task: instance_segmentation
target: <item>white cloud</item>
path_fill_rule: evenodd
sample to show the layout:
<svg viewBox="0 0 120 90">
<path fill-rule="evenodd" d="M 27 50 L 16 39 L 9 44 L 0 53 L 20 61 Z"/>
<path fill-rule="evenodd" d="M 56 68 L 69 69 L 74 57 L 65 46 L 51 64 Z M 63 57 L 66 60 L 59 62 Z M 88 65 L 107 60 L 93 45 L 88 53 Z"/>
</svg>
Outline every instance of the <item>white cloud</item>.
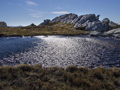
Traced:
<svg viewBox="0 0 120 90">
<path fill-rule="evenodd" d="M 50 13 L 55 14 L 67 14 L 71 12 L 66 11 L 55 11 Z"/>
<path fill-rule="evenodd" d="M 29 14 L 31 17 L 38 18 L 42 17 L 42 15 L 36 14 Z"/>
<path fill-rule="evenodd" d="M 26 4 L 31 5 L 37 6 L 38 4 L 32 1 L 26 1 Z"/>
</svg>

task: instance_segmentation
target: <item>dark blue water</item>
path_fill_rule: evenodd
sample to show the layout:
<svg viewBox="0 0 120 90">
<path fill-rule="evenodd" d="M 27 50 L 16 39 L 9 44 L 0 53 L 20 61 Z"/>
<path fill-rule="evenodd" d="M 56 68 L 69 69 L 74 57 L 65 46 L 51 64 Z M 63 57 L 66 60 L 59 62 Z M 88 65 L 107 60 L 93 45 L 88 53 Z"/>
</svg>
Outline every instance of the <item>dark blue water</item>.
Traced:
<svg viewBox="0 0 120 90">
<path fill-rule="evenodd" d="M 120 65 L 120 41 L 119 39 L 105 38 L 95 37 L 67 36 L 36 36 L 34 37 L 23 37 L 25 38 L 16 37 L 0 38 L 0 65 L 10 65 L 25 64 L 29 64 L 33 65 L 36 64 L 40 64 L 44 67 L 54 66 L 67 67 L 65 66 L 75 65 L 80 67 L 82 66 L 97 67 L 101 65 L 105 66 L 106 67 L 116 66 L 119 67 Z"/>
</svg>

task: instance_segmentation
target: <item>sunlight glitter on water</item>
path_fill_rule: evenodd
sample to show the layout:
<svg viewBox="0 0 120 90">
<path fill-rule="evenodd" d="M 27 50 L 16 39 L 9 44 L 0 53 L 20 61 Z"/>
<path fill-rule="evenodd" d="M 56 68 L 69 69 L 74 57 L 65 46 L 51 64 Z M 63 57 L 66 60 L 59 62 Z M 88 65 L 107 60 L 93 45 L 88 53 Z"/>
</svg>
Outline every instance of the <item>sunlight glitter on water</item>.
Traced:
<svg viewBox="0 0 120 90">
<path fill-rule="evenodd" d="M 83 37 L 67 36 L 36 36 L 32 38 L 28 37 L 22 38 L 18 38 L 14 39 L 13 38 L 1 40 L 2 43 L 0 43 L 0 64 L 3 65 L 14 65 L 22 63 L 29 64 L 40 64 L 44 67 L 55 66 L 65 67 L 70 65 L 83 66 L 97 66 L 104 65 L 115 62 L 119 62 L 120 60 L 119 56 L 120 54 L 120 49 L 119 44 L 120 44 L 119 40 L 106 39 L 100 38 Z M 5 46 L 4 47 L 4 48 L 1 47 Z"/>
</svg>

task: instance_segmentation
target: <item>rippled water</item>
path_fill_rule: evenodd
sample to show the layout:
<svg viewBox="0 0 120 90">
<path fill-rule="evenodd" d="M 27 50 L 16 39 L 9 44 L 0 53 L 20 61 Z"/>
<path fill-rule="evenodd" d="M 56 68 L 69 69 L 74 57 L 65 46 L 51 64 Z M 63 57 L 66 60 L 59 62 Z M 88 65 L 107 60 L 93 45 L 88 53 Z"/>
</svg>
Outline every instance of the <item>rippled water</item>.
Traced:
<svg viewBox="0 0 120 90">
<path fill-rule="evenodd" d="M 71 65 L 75 65 L 81 67 L 81 66 L 85 66 L 96 67 L 101 65 L 106 66 L 120 66 L 120 41 L 119 39 L 105 38 L 95 37 L 67 36 L 36 36 L 34 37 L 28 37 L 22 38 L 18 37 L 0 38 L 0 65 L 14 65 L 22 63 L 27 64 L 40 64 L 44 67 L 55 66 L 65 67 Z"/>
</svg>

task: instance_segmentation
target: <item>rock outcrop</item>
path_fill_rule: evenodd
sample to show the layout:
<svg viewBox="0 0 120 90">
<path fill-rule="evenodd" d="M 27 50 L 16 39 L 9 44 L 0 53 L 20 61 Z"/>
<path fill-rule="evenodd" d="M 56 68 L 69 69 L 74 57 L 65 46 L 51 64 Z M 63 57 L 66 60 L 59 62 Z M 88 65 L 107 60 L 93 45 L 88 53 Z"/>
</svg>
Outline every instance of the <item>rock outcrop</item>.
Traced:
<svg viewBox="0 0 120 90">
<path fill-rule="evenodd" d="M 33 23 L 31 24 L 29 25 L 31 26 L 37 26 Z"/>
<path fill-rule="evenodd" d="M 7 24 L 4 22 L 0 22 L 0 27 L 7 27 Z"/>
<path fill-rule="evenodd" d="M 85 27 L 85 30 L 90 30 L 91 31 L 95 30 L 100 31 L 105 31 L 109 30 L 109 25 L 115 25 L 117 24 L 112 22 L 107 18 L 106 18 L 101 21 L 99 20 L 99 16 L 101 15 L 97 15 L 97 16 L 94 14 L 88 14 L 79 16 L 75 14 L 71 13 L 69 14 L 62 15 L 60 16 L 55 18 L 50 22 L 53 23 L 58 22 L 67 23 L 74 24 L 75 29 L 76 28 L 81 27 Z"/>
<path fill-rule="evenodd" d="M 116 28 L 118 29 L 113 29 L 104 33 L 105 36 L 110 36 L 120 38 L 120 28 Z"/>
<path fill-rule="evenodd" d="M 45 19 L 43 23 L 40 24 L 43 25 L 50 24 L 50 19 L 46 19 L 46 21 Z"/>
<path fill-rule="evenodd" d="M 61 15 L 61 16 L 55 18 L 50 22 L 53 23 L 58 22 L 67 23 L 71 23 L 75 24 L 76 21 L 77 23 L 78 15 L 70 13 L 70 14 Z"/>
<path fill-rule="evenodd" d="M 113 27 L 117 27 L 118 25 L 118 24 L 112 21 L 110 21 L 109 24 L 109 26 Z"/>
</svg>

